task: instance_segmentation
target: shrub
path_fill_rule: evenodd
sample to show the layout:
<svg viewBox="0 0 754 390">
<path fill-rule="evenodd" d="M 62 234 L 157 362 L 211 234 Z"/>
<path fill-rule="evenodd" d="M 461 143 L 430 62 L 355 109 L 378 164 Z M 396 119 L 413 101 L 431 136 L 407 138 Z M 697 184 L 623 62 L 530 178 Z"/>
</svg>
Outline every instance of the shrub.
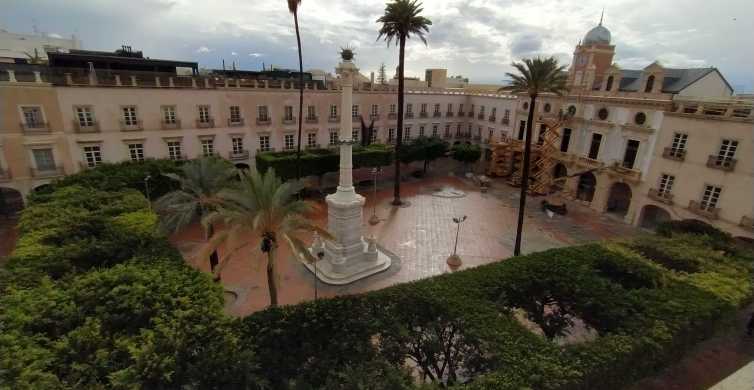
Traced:
<svg viewBox="0 0 754 390">
<path fill-rule="evenodd" d="M 670 237 L 675 233 L 685 233 L 703 235 L 707 235 L 718 241 L 726 243 L 730 242 L 732 239 L 731 235 L 718 229 L 715 227 L 705 222 L 694 219 L 687 219 L 683 220 L 674 220 L 661 223 L 657 228 L 656 233 L 661 236 Z"/>
<path fill-rule="evenodd" d="M 478 145 L 470 144 L 464 144 L 460 143 L 453 146 L 451 150 L 451 154 L 454 159 L 465 164 L 469 164 L 473 163 L 477 161 L 481 158 L 481 149 Z"/>
<path fill-rule="evenodd" d="M 337 149 L 309 149 L 301 152 L 301 176 L 321 176 L 329 172 L 336 172 L 339 168 L 339 155 Z M 278 176 L 287 180 L 295 178 L 297 174 L 296 151 L 286 151 L 284 152 L 265 152 L 256 154 L 256 168 L 263 173 L 268 169 L 272 168 Z M 389 146 L 378 144 L 373 144 L 365 147 L 353 146 L 352 160 L 354 168 L 386 166 L 392 163 L 394 152 Z"/>
</svg>

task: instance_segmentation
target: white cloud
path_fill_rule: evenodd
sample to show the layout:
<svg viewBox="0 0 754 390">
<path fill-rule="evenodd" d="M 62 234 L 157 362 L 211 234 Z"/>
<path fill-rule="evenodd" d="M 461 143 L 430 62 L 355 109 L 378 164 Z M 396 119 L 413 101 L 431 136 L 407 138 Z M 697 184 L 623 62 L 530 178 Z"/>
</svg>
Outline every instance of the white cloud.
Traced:
<svg viewBox="0 0 754 390">
<path fill-rule="evenodd" d="M 197 49 L 196 49 L 195 53 L 201 54 L 208 53 L 214 51 L 214 50 L 206 46 L 202 46 Z"/>
<path fill-rule="evenodd" d="M 238 53 L 234 51 L 232 52 L 231 53 L 232 56 L 237 56 L 238 54 Z"/>
<path fill-rule="evenodd" d="M 255 53 L 249 53 L 249 56 L 256 57 L 261 57 L 265 55 L 263 53 L 259 53 L 253 52 Z"/>
<path fill-rule="evenodd" d="M 59 34 L 55 33 L 50 33 L 46 35 L 51 38 L 61 39 L 64 37 Z"/>
</svg>

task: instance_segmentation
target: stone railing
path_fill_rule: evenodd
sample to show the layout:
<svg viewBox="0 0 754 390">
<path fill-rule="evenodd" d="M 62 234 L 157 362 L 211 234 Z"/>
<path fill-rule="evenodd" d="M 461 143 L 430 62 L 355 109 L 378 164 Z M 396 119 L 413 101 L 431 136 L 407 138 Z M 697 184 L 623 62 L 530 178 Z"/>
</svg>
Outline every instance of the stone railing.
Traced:
<svg viewBox="0 0 754 390">
<path fill-rule="evenodd" d="M 72 121 L 74 132 L 79 133 L 96 133 L 100 132 L 99 121 L 92 121 L 91 124 L 83 124 L 78 120 L 74 119 Z"/>
<path fill-rule="evenodd" d="M 634 169 L 622 166 L 621 164 L 616 162 L 610 168 L 613 174 L 616 174 L 620 176 L 625 179 L 633 181 L 640 181 L 641 177 L 641 171 Z"/>
<path fill-rule="evenodd" d="M 180 119 L 176 119 L 172 122 L 161 121 L 161 128 L 164 130 L 170 130 L 181 129 L 181 123 Z"/>
<path fill-rule="evenodd" d="M 674 195 L 668 192 L 661 192 L 657 189 L 651 188 L 648 191 L 648 197 L 656 201 L 670 205 L 674 204 L 673 203 L 673 199 Z"/>
<path fill-rule="evenodd" d="M 271 120 L 269 117 L 265 117 L 263 118 L 256 118 L 256 124 L 260 126 L 264 126 L 269 125 L 271 124 Z"/>
<path fill-rule="evenodd" d="M 694 200 L 690 200 L 688 210 L 700 216 L 710 219 L 717 219 L 719 214 L 719 208 L 715 207 L 702 207 L 702 204 L 699 202 Z"/>
<path fill-rule="evenodd" d="M 340 116 L 332 116 L 332 115 L 328 117 L 328 122 L 331 123 L 339 123 L 340 121 Z"/>
<path fill-rule="evenodd" d="M 717 155 L 709 155 L 707 162 L 707 167 L 724 171 L 730 172 L 734 170 L 736 165 L 737 160 L 730 158 L 722 158 Z"/>
<path fill-rule="evenodd" d="M 248 159 L 250 154 L 248 150 L 243 150 L 240 152 L 229 151 L 229 159 L 232 160 L 246 160 Z"/>
<path fill-rule="evenodd" d="M 201 119 L 197 119 L 195 122 L 196 126 L 196 128 L 214 128 L 215 126 L 214 118 L 210 118 L 207 120 L 202 121 Z"/>
<path fill-rule="evenodd" d="M 590 158 L 586 156 L 579 156 L 577 160 L 578 164 L 586 167 L 591 169 L 594 168 L 600 168 L 604 166 L 604 163 L 598 160 Z"/>
<path fill-rule="evenodd" d="M 31 168 L 31 176 L 38 179 L 49 178 L 64 176 L 65 174 L 63 167 L 57 166 L 53 167 L 44 169 Z"/>
<path fill-rule="evenodd" d="M 236 120 L 231 119 L 233 118 L 229 118 L 228 117 L 227 122 L 228 127 L 243 127 L 245 123 L 245 122 L 244 118 L 236 118 Z"/>
<path fill-rule="evenodd" d="M 139 131 L 143 130 L 142 120 L 137 120 L 134 122 L 127 122 L 123 120 L 120 120 L 120 123 L 121 131 Z"/>
<path fill-rule="evenodd" d="M 305 119 L 305 123 L 314 124 L 318 123 L 319 119 L 319 117 L 317 116 L 307 116 Z"/>
<path fill-rule="evenodd" d="M 45 122 L 20 122 L 20 127 L 23 132 L 27 134 L 46 134 L 51 132 L 50 128 L 49 123 Z"/>
<path fill-rule="evenodd" d="M 685 160 L 686 150 L 684 149 L 675 149 L 670 147 L 666 147 L 663 150 L 662 158 L 663 157 L 667 159 L 678 161 L 683 161 Z"/>
<path fill-rule="evenodd" d="M 285 124 L 294 124 L 296 121 L 296 117 L 285 117 L 285 115 L 282 119 L 282 123 Z"/>
</svg>

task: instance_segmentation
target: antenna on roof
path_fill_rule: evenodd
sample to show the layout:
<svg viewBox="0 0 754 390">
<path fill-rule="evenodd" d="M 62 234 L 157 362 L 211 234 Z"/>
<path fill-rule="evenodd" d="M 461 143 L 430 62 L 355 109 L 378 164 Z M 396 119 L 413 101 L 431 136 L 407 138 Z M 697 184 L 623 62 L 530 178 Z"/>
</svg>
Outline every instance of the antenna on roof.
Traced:
<svg viewBox="0 0 754 390">
<path fill-rule="evenodd" d="M 603 22 L 604 12 L 604 6 L 603 8 L 600 19 L 599 25 L 601 26 Z"/>
<path fill-rule="evenodd" d="M 225 70 L 225 61 L 226 60 L 222 59 L 222 68 L 224 72 Z"/>
</svg>

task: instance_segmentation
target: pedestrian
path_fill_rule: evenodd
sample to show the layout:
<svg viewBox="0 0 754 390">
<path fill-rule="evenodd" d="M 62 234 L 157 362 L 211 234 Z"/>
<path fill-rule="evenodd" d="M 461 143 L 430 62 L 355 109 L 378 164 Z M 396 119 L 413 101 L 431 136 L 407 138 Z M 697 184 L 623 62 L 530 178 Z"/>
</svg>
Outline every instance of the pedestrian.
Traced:
<svg viewBox="0 0 754 390">
<path fill-rule="evenodd" d="M 747 325 L 747 335 L 751 337 L 754 331 L 754 312 L 752 312 Z"/>
</svg>

